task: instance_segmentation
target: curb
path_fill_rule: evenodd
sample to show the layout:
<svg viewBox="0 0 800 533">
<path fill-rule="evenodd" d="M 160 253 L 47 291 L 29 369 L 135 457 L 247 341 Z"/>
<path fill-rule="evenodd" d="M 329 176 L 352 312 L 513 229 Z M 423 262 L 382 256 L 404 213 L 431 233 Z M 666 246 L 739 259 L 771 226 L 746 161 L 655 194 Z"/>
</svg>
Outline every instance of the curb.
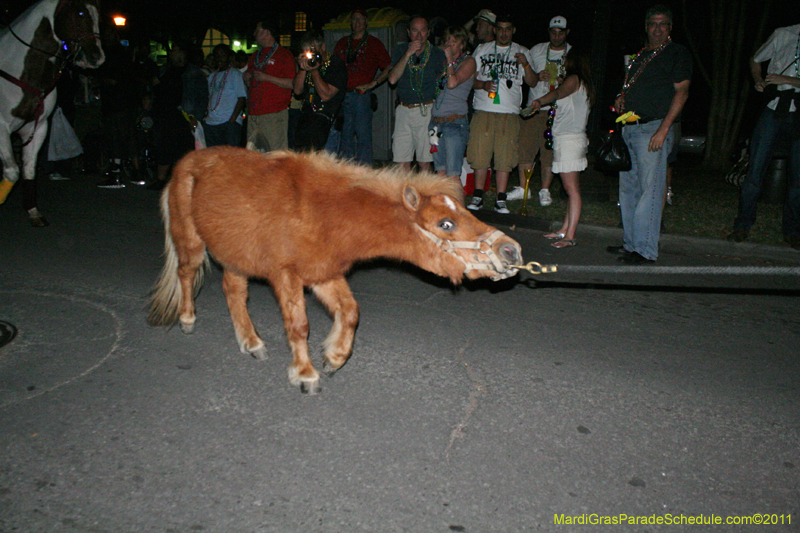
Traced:
<svg viewBox="0 0 800 533">
<path fill-rule="evenodd" d="M 682 254 L 689 250 L 696 250 L 705 255 L 713 255 L 740 256 L 756 258 L 791 264 L 800 264 L 800 252 L 788 246 L 779 246 L 745 242 L 738 243 L 706 237 L 696 237 L 666 233 L 660 236 L 661 250 L 666 253 L 675 254 Z M 504 215 L 485 209 L 472 213 L 483 222 L 496 226 L 513 227 L 517 230 L 521 229 L 545 232 L 551 230 L 554 224 L 560 224 L 562 221 L 552 221 L 535 217 L 528 217 L 513 213 Z M 580 232 L 611 241 L 622 242 L 622 229 L 605 226 L 588 225 L 580 224 Z"/>
</svg>

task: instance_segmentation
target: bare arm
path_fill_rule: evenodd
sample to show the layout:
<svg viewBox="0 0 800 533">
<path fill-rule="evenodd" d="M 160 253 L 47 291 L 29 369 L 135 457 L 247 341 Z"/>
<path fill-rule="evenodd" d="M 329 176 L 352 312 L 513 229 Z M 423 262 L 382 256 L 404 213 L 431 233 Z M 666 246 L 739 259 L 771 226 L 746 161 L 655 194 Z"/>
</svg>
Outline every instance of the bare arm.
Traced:
<svg viewBox="0 0 800 533">
<path fill-rule="evenodd" d="M 260 71 L 254 70 L 251 74 L 252 78 L 259 82 L 269 82 L 283 88 L 289 89 L 293 89 L 293 77 L 284 78 L 280 78 Z"/>
<path fill-rule="evenodd" d="M 244 97 L 237 98 L 237 102 L 235 107 L 230 118 L 229 117 L 229 122 L 235 122 L 241 114 L 246 104 L 246 98 Z"/>
<path fill-rule="evenodd" d="M 524 79 L 529 87 L 534 87 L 539 81 L 539 75 L 534 72 L 530 64 L 526 55 L 522 53 L 515 54 L 515 58 L 517 62 L 523 69 Z"/>
<path fill-rule="evenodd" d="M 794 87 L 800 87 L 800 78 L 789 76 L 777 74 L 768 74 L 765 79 L 765 84 L 768 85 L 772 84 L 779 85 L 786 84 L 791 85 Z"/>
<path fill-rule="evenodd" d="M 370 82 L 356 87 L 356 91 L 363 91 L 370 90 L 380 85 L 388 79 L 391 69 L 387 66 L 379 75 L 377 78 Z"/>
<path fill-rule="evenodd" d="M 534 101 L 531 106 L 532 107 L 537 110 L 556 101 L 567 97 L 576 92 L 580 86 L 580 81 L 577 75 L 570 75 L 554 90 Z"/>
<path fill-rule="evenodd" d="M 413 41 L 409 43 L 407 51 L 393 67 L 388 75 L 388 80 L 390 84 L 395 85 L 403 74 L 410 57 L 418 51 L 421 50 L 425 43 L 418 41 Z"/>
<path fill-rule="evenodd" d="M 670 128 L 679 115 L 688 99 L 690 80 L 685 80 L 674 85 L 676 91 L 667 114 L 656 133 L 651 138 L 648 149 L 652 152 L 660 150 L 663 146 L 665 140 Z"/>
<path fill-rule="evenodd" d="M 448 63 L 447 68 L 447 87 L 451 89 L 458 87 L 458 86 L 474 76 L 477 68 L 475 59 L 471 57 L 468 57 L 461 66 L 458 71 L 454 71 L 454 67 L 452 63 Z"/>
<path fill-rule="evenodd" d="M 766 85 L 766 83 L 762 76 L 762 68 L 761 64 L 757 62 L 751 57 L 749 61 L 750 72 L 755 84 L 755 90 L 762 93 Z"/>
</svg>

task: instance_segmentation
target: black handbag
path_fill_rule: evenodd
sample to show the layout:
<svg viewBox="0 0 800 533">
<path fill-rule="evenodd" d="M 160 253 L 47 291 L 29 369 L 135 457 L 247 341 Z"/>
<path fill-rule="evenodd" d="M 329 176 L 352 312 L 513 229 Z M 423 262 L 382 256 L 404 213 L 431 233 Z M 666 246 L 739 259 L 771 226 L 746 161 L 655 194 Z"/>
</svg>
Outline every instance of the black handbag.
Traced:
<svg viewBox="0 0 800 533">
<path fill-rule="evenodd" d="M 618 127 L 615 131 L 611 132 L 610 136 L 596 152 L 595 169 L 607 173 L 612 173 L 625 171 L 629 171 L 632 167 L 630 154 L 621 134 L 621 127 Z"/>
</svg>

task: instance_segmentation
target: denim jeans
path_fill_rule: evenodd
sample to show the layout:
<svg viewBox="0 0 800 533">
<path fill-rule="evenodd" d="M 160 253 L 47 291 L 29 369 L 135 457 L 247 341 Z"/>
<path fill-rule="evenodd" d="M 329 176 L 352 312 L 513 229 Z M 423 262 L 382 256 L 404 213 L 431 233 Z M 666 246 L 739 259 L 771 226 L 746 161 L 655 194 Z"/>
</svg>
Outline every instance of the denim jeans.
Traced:
<svg viewBox="0 0 800 533">
<path fill-rule="evenodd" d="M 794 120 L 800 120 L 800 112 L 779 114 L 769 108 L 765 108 L 756 125 L 751 138 L 749 166 L 747 174 L 741 187 L 739 213 L 734 222 L 734 229 L 749 231 L 756 219 L 756 208 L 763 180 L 772 157 L 773 148 L 777 140 L 781 137 L 793 135 Z M 792 139 L 789 160 L 789 176 L 788 190 L 783 213 L 783 235 L 800 236 L 800 136 Z"/>
<path fill-rule="evenodd" d="M 623 126 L 622 135 L 631 155 L 632 167 L 629 172 L 620 172 L 619 181 L 619 197 L 623 228 L 623 245 L 628 252 L 636 252 L 648 259 L 653 260 L 657 258 L 664 193 L 666 189 L 667 160 L 674 142 L 674 128 L 670 128 L 669 132 L 661 149 L 652 153 L 648 149 L 651 138 L 663 121 L 657 120 L 643 124 L 634 124 Z"/>
<path fill-rule="evenodd" d="M 373 160 L 372 135 L 372 127 L 373 113 L 371 107 L 371 92 L 360 94 L 353 91 L 346 94 L 343 103 L 343 110 L 344 122 L 341 134 L 340 151 L 341 157 L 349 159 L 354 158 L 365 165 L 372 166 Z"/>
<path fill-rule="evenodd" d="M 335 126 L 331 126 L 324 150 L 335 156 L 338 155 L 341 147 L 341 132 L 335 129 Z"/>
<path fill-rule="evenodd" d="M 438 151 L 433 153 L 434 166 L 436 171 L 446 171 L 446 176 L 461 176 L 464 155 L 469 138 L 469 124 L 468 119 L 464 117 L 453 122 L 436 124 L 432 120 L 429 127 L 430 131 L 436 126 L 442 134 L 438 142 Z"/>
</svg>

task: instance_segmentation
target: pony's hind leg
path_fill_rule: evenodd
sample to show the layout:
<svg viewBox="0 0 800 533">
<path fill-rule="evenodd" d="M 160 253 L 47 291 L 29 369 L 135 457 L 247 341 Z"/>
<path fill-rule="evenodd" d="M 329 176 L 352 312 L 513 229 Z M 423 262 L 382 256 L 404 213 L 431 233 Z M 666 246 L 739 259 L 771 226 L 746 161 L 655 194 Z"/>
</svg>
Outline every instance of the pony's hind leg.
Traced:
<svg viewBox="0 0 800 533">
<path fill-rule="evenodd" d="M 315 394 L 320 391 L 319 380 L 319 374 L 310 360 L 307 343 L 309 328 L 302 282 L 300 278 L 289 273 L 282 273 L 277 280 L 271 280 L 273 288 L 281 308 L 288 340 L 293 356 L 293 360 L 288 371 L 290 383 L 295 386 L 299 386 L 303 393 Z"/>
<path fill-rule="evenodd" d="M 256 332 L 247 309 L 248 285 L 247 277 L 225 269 L 223 279 L 223 288 L 233 323 L 238 344 L 242 353 L 248 353 L 259 360 L 267 360 L 267 351 L 263 341 Z"/>
<path fill-rule="evenodd" d="M 358 305 L 353 297 L 345 278 L 341 277 L 312 287 L 315 294 L 328 310 L 335 320 L 330 332 L 324 343 L 324 349 L 323 373 L 331 376 L 346 363 L 352 352 L 354 337 L 359 318 L 359 312 Z"/>
</svg>

